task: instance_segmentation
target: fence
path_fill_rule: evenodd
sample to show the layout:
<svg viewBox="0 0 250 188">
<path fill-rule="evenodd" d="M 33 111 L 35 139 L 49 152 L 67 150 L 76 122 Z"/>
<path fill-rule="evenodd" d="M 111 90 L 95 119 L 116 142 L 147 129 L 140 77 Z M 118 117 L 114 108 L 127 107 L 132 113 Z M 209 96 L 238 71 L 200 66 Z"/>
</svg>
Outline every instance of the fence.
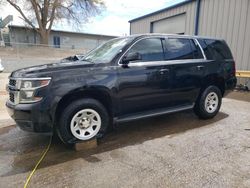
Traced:
<svg viewBox="0 0 250 188">
<path fill-rule="evenodd" d="M 65 56 L 74 54 L 78 53 L 83 54 L 92 49 L 81 48 L 77 48 L 70 46 L 60 46 L 60 48 L 51 45 L 47 45 L 28 43 L 11 43 L 11 46 L 0 47 L 0 56 L 3 58 L 31 58 L 35 57 L 48 58 L 60 58 Z"/>
<path fill-rule="evenodd" d="M 83 54 L 87 53 L 90 49 L 76 48 L 72 48 L 72 46 L 60 46 L 60 48 L 55 48 L 54 46 L 48 45 L 35 44 L 27 43 L 12 43 L 11 46 L 0 47 L 0 57 L 2 60 L 2 64 L 5 68 L 4 72 L 11 72 L 17 69 L 23 68 L 25 67 L 55 62 L 63 58 L 77 54 Z"/>
</svg>

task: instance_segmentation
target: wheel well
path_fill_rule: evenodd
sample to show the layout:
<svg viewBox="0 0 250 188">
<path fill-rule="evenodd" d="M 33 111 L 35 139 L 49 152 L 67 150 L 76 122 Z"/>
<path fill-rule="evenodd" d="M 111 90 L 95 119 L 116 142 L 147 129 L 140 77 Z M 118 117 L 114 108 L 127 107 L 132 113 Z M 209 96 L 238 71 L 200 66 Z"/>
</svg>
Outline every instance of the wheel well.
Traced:
<svg viewBox="0 0 250 188">
<path fill-rule="evenodd" d="M 205 85 L 202 89 L 202 91 L 206 89 L 207 87 L 212 85 L 217 86 L 220 90 L 223 98 L 225 91 L 225 82 L 223 78 L 213 78 L 215 79 L 211 79 L 207 80 Z"/>
<path fill-rule="evenodd" d="M 68 94 L 63 97 L 59 102 L 56 108 L 55 113 L 55 121 L 57 122 L 60 115 L 62 113 L 66 106 L 67 106 L 74 101 L 80 99 L 87 98 L 91 98 L 96 100 L 100 102 L 107 110 L 108 114 L 112 116 L 113 114 L 112 107 L 112 103 L 111 98 L 107 92 L 98 90 L 86 90 L 82 91 L 79 91 Z"/>
</svg>

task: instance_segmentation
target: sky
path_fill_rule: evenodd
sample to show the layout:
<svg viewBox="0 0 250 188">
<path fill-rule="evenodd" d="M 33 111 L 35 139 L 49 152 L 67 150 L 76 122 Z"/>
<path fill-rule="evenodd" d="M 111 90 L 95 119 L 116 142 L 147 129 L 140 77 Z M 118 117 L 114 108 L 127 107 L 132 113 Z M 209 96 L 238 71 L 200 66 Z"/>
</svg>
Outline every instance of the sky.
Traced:
<svg viewBox="0 0 250 188">
<path fill-rule="evenodd" d="M 64 22 L 56 22 L 53 27 L 53 29 L 61 30 L 82 32 L 100 34 L 113 35 L 120 36 L 129 35 L 129 25 L 128 21 L 138 17 L 167 7 L 185 0 L 104 0 L 106 8 L 100 15 L 91 18 L 88 23 L 84 24 L 79 28 L 72 27 L 72 26 Z M 20 16 L 18 12 L 14 8 L 9 5 L 5 5 L 7 6 L 1 8 L 0 13 L 0 17 L 4 18 L 6 16 L 10 14 L 15 18 L 11 24 L 16 25 L 24 25 L 23 21 L 19 18 Z"/>
</svg>

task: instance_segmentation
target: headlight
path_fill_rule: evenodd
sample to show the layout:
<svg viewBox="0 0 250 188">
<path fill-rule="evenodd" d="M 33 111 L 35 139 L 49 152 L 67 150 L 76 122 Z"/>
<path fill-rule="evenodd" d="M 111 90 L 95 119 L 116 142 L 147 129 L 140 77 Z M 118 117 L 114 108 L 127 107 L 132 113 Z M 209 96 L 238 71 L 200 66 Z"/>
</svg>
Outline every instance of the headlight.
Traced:
<svg viewBox="0 0 250 188">
<path fill-rule="evenodd" d="M 41 100 L 43 98 L 39 96 L 35 96 L 34 94 L 36 90 L 36 89 L 44 87 L 48 85 L 49 85 L 51 78 L 38 78 L 36 79 L 26 79 L 18 80 L 21 82 L 19 83 L 20 85 L 19 102 L 22 103 L 28 103 L 37 102 Z"/>
<path fill-rule="evenodd" d="M 32 90 L 46 86 L 49 84 L 50 80 L 49 78 L 45 78 L 47 79 L 31 80 L 21 80 L 21 85 L 20 89 L 23 90 L 28 90 L 32 89 Z"/>
</svg>

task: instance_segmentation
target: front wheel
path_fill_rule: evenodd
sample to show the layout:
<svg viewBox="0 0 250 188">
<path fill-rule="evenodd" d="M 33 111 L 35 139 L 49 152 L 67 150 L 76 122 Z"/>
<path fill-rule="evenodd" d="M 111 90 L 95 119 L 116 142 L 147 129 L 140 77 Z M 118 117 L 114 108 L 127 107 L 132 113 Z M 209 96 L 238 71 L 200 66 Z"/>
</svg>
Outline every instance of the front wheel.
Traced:
<svg viewBox="0 0 250 188">
<path fill-rule="evenodd" d="M 218 112 L 220 108 L 222 99 L 222 95 L 220 90 L 218 87 L 214 86 L 209 86 L 204 90 L 198 98 L 195 105 L 194 110 L 195 113 L 199 118 L 204 119 L 209 119 L 215 117 Z"/>
<path fill-rule="evenodd" d="M 99 137 L 103 135 L 106 131 L 109 125 L 109 116 L 104 106 L 98 101 L 94 99 L 87 98 L 85 99 L 81 99 L 73 102 L 65 108 L 59 119 L 59 123 L 57 127 L 57 132 L 62 141 L 67 144 L 75 143 L 79 141 L 85 141 L 95 137 Z"/>
</svg>

